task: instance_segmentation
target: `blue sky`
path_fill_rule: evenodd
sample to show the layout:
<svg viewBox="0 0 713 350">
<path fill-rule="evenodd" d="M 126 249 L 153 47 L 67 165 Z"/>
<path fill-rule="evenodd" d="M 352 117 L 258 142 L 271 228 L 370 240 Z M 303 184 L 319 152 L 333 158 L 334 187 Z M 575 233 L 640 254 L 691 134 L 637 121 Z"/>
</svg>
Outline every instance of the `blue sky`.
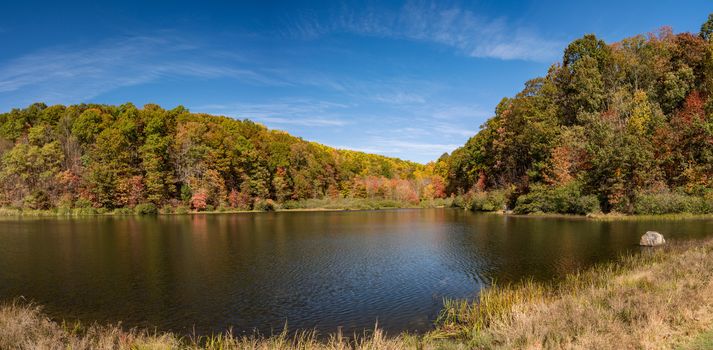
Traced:
<svg viewBox="0 0 713 350">
<path fill-rule="evenodd" d="M 500 98 L 516 94 L 528 79 L 545 74 L 549 65 L 560 60 L 562 50 L 569 41 L 591 32 L 610 42 L 641 33 L 656 31 L 662 25 L 672 26 L 675 32 L 697 31 L 713 8 L 711 1 L 465 1 L 350 2 L 346 1 L 304 2 L 191 2 L 158 0 L 154 1 L 79 2 L 63 1 L 5 1 L 0 6 L 0 112 L 38 102 L 69 104 L 87 102 L 118 104 L 131 101 L 137 105 L 155 102 L 167 108 L 183 105 L 192 111 L 247 118 L 306 139 L 341 148 L 356 149 L 425 163 L 463 144 L 492 113 Z"/>
</svg>

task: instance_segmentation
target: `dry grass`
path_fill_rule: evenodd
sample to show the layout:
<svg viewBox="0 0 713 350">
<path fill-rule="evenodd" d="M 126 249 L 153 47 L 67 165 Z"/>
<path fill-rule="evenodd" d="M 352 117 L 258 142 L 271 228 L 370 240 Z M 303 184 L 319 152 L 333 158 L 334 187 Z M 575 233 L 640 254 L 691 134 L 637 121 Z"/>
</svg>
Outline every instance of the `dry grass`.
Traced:
<svg viewBox="0 0 713 350">
<path fill-rule="evenodd" d="M 585 217 L 593 220 L 602 221 L 638 221 L 661 220 L 673 221 L 699 219 L 713 219 L 713 214 L 678 213 L 658 214 L 632 214 L 634 215 L 615 213 L 609 213 L 607 214 L 590 214 Z"/>
<path fill-rule="evenodd" d="M 87 328 L 56 323 L 46 318 L 39 307 L 20 303 L 0 305 L 0 349 L 306 349 L 511 349 L 698 349 L 713 345 L 713 240 L 649 250 L 640 255 L 625 257 L 615 263 L 600 266 L 580 274 L 575 274 L 556 284 L 542 284 L 529 281 L 515 286 L 492 287 L 480 292 L 477 302 L 447 301 L 434 331 L 422 336 L 402 335 L 387 337 L 378 329 L 362 336 L 347 338 L 338 333 L 324 340 L 309 331 L 291 336 L 286 333 L 267 338 L 258 336 L 238 337 L 229 333 L 197 338 L 182 338 L 170 333 L 151 333 L 139 330 L 123 331 L 119 327 L 95 325 Z"/>
<path fill-rule="evenodd" d="M 145 349 L 202 349 L 291 350 L 344 350 L 348 349 L 371 350 L 433 349 L 435 347 L 426 344 L 426 338 L 404 334 L 394 337 L 386 337 L 383 331 L 376 329 L 370 334 L 357 337 L 348 338 L 340 334 L 334 334 L 326 339 L 320 338 L 313 332 L 306 332 L 290 335 L 286 332 L 271 337 L 251 336 L 235 336 L 230 333 L 201 337 L 180 337 L 170 333 L 151 333 L 134 329 L 126 331 L 117 326 L 106 326 L 94 325 L 86 329 L 77 324 L 70 325 L 57 323 L 47 318 L 42 312 L 40 307 L 15 302 L 0 306 L 0 349 L 74 350 Z M 444 348 L 466 349 L 454 343 Z"/>
<path fill-rule="evenodd" d="M 481 293 L 477 303 L 450 302 L 444 310 L 438 328 L 434 333 L 466 340 L 472 348 L 564 349 L 665 349 L 683 346 L 713 327 L 713 240 L 646 251 L 639 255 L 626 257 L 617 263 L 598 267 L 581 274 L 571 275 L 564 281 L 553 285 L 536 284 L 530 282 L 516 286 L 489 289 Z"/>
</svg>

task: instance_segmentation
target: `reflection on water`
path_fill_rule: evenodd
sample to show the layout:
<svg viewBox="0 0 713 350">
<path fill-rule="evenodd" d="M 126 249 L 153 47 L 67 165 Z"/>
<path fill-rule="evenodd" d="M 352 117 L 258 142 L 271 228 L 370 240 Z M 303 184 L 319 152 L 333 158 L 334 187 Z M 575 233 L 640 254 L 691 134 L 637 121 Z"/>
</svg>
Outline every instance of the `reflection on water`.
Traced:
<svg viewBox="0 0 713 350">
<path fill-rule="evenodd" d="M 55 317 L 104 322 L 121 322 L 127 326 L 143 326 L 186 333 L 220 331 L 231 327 L 237 332 L 281 330 L 286 321 L 291 329 L 315 328 L 326 333 L 340 327 L 348 333 L 373 327 L 375 322 L 390 331 L 428 329 L 441 306 L 443 298 L 470 298 L 491 281 L 508 282 L 529 278 L 547 280 L 610 259 L 622 253 L 640 250 L 635 244 L 645 230 L 659 230 L 669 239 L 699 238 L 712 231 L 712 220 L 668 221 L 596 222 L 579 219 L 510 217 L 470 213 L 453 209 L 382 211 L 277 213 L 108 218 L 0 220 L 0 300 L 23 296 L 46 306 L 46 310 Z"/>
</svg>

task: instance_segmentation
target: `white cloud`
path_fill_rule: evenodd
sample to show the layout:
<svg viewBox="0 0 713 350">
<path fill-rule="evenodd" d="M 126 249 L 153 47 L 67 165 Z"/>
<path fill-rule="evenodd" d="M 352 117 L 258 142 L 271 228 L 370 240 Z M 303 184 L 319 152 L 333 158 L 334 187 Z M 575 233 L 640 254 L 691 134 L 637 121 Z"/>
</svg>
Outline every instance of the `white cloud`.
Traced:
<svg viewBox="0 0 713 350">
<path fill-rule="evenodd" d="M 290 34 L 306 39 L 314 39 L 335 32 L 348 32 L 362 35 L 429 42 L 452 47 L 469 56 L 510 60 L 516 59 L 529 61 L 548 62 L 557 59 L 563 43 L 558 41 L 543 38 L 529 28 L 516 25 L 503 18 L 487 18 L 469 10 L 456 6 L 447 7 L 434 2 L 433 3 L 412 1 L 407 3 L 395 12 L 382 8 L 363 11 L 343 10 L 330 21 L 324 22 L 311 15 L 306 15 L 291 24 Z"/>
<path fill-rule="evenodd" d="M 346 121 L 338 119 L 316 118 L 291 118 L 269 117 L 256 117 L 255 119 L 262 122 L 273 124 L 283 124 L 290 125 L 311 126 L 316 127 L 323 126 L 343 126 L 349 124 Z"/>
<path fill-rule="evenodd" d="M 380 148 L 368 147 L 355 147 L 351 146 L 333 145 L 335 146 L 330 146 L 339 149 L 355 151 L 367 153 L 378 154 L 385 154 L 389 153 L 389 150 L 384 149 Z"/>
<path fill-rule="evenodd" d="M 65 103 L 80 102 L 116 88 L 141 84 L 167 77 L 182 77 L 209 78 L 231 77 L 248 83 L 280 85 L 285 83 L 255 70 L 238 68 L 225 64 L 215 63 L 207 57 L 194 45 L 171 36 L 135 36 L 126 38 L 110 40 L 87 47 L 66 47 L 45 49 L 16 58 L 0 64 L 0 92 L 5 93 L 19 92 L 26 99 Z"/>
<path fill-rule="evenodd" d="M 348 125 L 349 121 L 341 118 L 329 116 L 340 114 L 339 110 L 349 109 L 348 105 L 325 101 L 318 101 L 307 99 L 285 99 L 272 103 L 235 103 L 219 105 L 209 105 L 193 107 L 192 109 L 199 112 L 227 115 L 236 118 L 246 118 L 263 123 L 270 127 L 279 127 L 283 125 L 289 125 L 313 127 L 338 127 Z"/>
<path fill-rule="evenodd" d="M 378 149 L 383 150 L 382 154 L 409 154 L 430 155 L 430 156 L 439 155 L 445 152 L 449 152 L 460 146 L 459 144 L 450 144 L 425 142 L 409 141 L 396 139 L 380 138 L 375 138 L 369 141 L 373 145 Z"/>
<path fill-rule="evenodd" d="M 414 93 L 403 91 L 398 91 L 393 93 L 379 94 L 374 97 L 375 100 L 383 103 L 394 104 L 421 104 L 427 102 L 424 96 Z"/>
</svg>

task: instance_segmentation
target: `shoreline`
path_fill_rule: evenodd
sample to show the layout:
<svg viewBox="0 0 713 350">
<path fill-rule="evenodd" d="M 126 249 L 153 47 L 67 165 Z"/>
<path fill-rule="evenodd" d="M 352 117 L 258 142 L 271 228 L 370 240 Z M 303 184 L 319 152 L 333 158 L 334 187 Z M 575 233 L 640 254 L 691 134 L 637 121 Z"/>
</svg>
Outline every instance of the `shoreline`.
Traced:
<svg viewBox="0 0 713 350">
<path fill-rule="evenodd" d="M 444 205 L 429 205 L 424 203 L 417 205 L 391 206 L 377 207 L 337 207 L 291 208 L 276 208 L 272 210 L 239 210 L 235 209 L 223 210 L 199 211 L 167 212 L 161 211 L 155 214 L 144 215 L 137 213 L 128 213 L 115 211 L 99 212 L 87 212 L 79 208 L 62 211 L 58 209 L 40 210 L 8 208 L 0 208 L 0 218 L 65 218 L 88 217 L 124 217 L 159 216 L 206 215 L 237 214 L 276 213 L 305 212 L 338 212 L 361 211 L 378 211 L 408 209 L 412 210 L 419 209 L 454 209 L 467 210 L 459 207 Z M 570 219 L 600 221 L 626 221 L 649 220 L 663 220 L 667 221 L 678 220 L 713 220 L 713 214 L 670 213 L 662 214 L 630 214 L 611 213 L 605 214 L 601 213 L 584 215 L 552 213 L 540 213 L 518 214 L 501 210 L 497 211 L 471 211 L 474 213 L 490 215 L 499 215 L 504 217 L 525 218 L 539 218 Z"/>
<path fill-rule="evenodd" d="M 0 305 L 0 348 L 132 349 L 137 348 L 226 349 L 410 349 L 533 348 L 577 348 L 610 349 L 614 343 L 617 348 L 670 348 L 693 349 L 713 343 L 713 255 L 713 238 L 699 241 L 674 242 L 658 248 L 647 248 L 643 254 L 628 255 L 581 272 L 568 275 L 560 281 L 548 283 L 527 281 L 512 285 L 486 287 L 472 302 L 447 299 L 432 331 L 420 335 L 405 333 L 388 336 L 378 328 L 353 338 L 339 333 L 322 336 L 308 330 L 289 334 L 285 332 L 267 337 L 258 335 L 240 336 L 228 331 L 203 337 L 182 337 L 173 333 L 136 329 L 124 330 L 117 325 L 84 325 L 48 319 L 39 306 L 16 301 Z"/>
</svg>

